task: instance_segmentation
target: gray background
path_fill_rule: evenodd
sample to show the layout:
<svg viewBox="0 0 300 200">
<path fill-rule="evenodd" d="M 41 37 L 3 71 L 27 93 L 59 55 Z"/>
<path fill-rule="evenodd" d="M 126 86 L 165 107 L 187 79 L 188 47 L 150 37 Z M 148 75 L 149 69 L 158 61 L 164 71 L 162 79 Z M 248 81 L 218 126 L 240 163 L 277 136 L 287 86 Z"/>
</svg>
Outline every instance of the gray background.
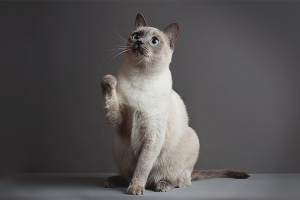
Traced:
<svg viewBox="0 0 300 200">
<path fill-rule="evenodd" d="M 126 38 L 132 31 L 136 14 L 140 12 L 144 15 L 149 25 L 162 29 L 174 22 L 180 23 L 180 31 L 170 69 L 173 76 L 174 88 L 181 96 L 186 104 L 190 119 L 190 125 L 198 133 L 201 144 L 201 154 L 194 169 L 217 169 L 228 168 L 244 170 L 250 173 L 283 173 L 300 172 L 299 145 L 300 133 L 299 79 L 300 49 L 300 2 L 137 2 L 92 2 L 0 2 L 1 29 L 0 34 L 0 64 L 1 112 L 0 165 L 1 175 L 16 172 L 117 172 L 112 155 L 112 146 L 113 136 L 106 123 L 102 108 L 102 97 L 99 85 L 103 76 L 107 74 L 115 74 L 124 59 L 124 55 L 120 55 L 111 61 L 107 60 L 101 65 L 102 61 L 112 52 L 108 50 L 122 44 L 116 32 Z"/>
</svg>

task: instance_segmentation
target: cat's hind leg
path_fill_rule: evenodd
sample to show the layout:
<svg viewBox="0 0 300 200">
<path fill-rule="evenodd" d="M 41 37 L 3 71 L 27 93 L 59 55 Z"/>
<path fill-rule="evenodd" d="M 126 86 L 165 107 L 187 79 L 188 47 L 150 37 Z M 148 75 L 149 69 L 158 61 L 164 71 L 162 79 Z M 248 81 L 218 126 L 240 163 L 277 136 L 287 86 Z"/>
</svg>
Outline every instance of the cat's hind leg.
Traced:
<svg viewBox="0 0 300 200">
<path fill-rule="evenodd" d="M 160 180 L 162 181 L 157 182 L 155 186 L 155 191 L 160 192 L 166 192 L 173 189 L 176 185 L 173 183 L 169 181 L 164 181 Z"/>
<path fill-rule="evenodd" d="M 104 186 L 109 188 L 114 187 L 127 187 L 129 185 L 127 181 L 121 176 L 117 175 L 119 176 L 112 176 L 107 178 L 104 183 Z"/>
<path fill-rule="evenodd" d="M 192 185 L 191 180 L 191 173 L 192 169 L 188 169 L 190 170 L 185 170 L 178 179 L 177 181 L 178 183 L 178 187 L 188 187 Z"/>
</svg>

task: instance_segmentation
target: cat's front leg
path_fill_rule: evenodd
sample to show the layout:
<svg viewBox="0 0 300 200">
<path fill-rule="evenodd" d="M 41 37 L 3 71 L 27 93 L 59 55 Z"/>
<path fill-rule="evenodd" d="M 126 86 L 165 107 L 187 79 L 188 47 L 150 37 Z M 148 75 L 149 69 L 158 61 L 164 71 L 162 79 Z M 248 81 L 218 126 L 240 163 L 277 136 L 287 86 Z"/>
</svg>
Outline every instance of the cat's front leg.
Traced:
<svg viewBox="0 0 300 200">
<path fill-rule="evenodd" d="M 101 87 L 103 95 L 103 104 L 106 118 L 110 127 L 115 131 L 120 123 L 121 118 L 120 109 L 116 92 L 117 79 L 114 76 L 110 75 L 106 75 L 103 79 L 101 83 Z"/>
<path fill-rule="evenodd" d="M 137 165 L 134 172 L 133 177 L 127 190 L 126 193 L 132 195 L 140 195 L 145 193 L 145 186 L 150 172 L 157 157 L 158 156 L 161 149 L 161 144 L 159 140 L 146 140 L 143 145 L 138 159 Z"/>
</svg>

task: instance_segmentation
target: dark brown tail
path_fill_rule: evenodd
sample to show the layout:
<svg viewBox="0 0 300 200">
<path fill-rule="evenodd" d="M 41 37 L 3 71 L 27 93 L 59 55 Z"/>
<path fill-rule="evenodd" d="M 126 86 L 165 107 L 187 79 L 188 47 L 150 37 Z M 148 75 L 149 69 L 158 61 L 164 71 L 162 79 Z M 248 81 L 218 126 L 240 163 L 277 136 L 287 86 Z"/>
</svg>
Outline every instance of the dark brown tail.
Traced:
<svg viewBox="0 0 300 200">
<path fill-rule="evenodd" d="M 246 173 L 241 171 L 233 170 L 194 170 L 191 175 L 192 179 L 192 181 L 197 180 L 201 180 L 215 178 L 231 178 L 242 179 L 246 179 L 249 177 L 251 177 Z"/>
</svg>

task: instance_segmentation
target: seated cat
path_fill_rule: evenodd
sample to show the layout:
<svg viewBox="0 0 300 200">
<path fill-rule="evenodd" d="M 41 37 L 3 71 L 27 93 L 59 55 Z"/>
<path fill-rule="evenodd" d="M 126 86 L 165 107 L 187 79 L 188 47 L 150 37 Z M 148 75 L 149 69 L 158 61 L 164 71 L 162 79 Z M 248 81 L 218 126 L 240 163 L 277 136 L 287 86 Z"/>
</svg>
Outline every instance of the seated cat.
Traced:
<svg viewBox="0 0 300 200">
<path fill-rule="evenodd" d="M 126 193 L 133 195 L 140 195 L 145 193 L 145 188 L 155 188 L 155 191 L 165 192 L 176 187 L 187 187 L 191 185 L 191 181 L 218 177 L 245 178 L 250 176 L 244 172 L 232 170 L 193 170 L 199 154 L 199 139 L 195 132 L 188 124 L 188 117 L 184 102 L 172 88 L 172 79 L 169 67 L 174 49 L 174 45 L 179 31 L 179 26 L 175 22 L 162 31 L 148 26 L 143 16 L 139 13 L 136 17 L 134 30 L 126 42 L 126 59 L 118 71 L 117 78 L 111 75 L 105 76 L 101 83 L 103 95 L 105 115 L 109 125 L 114 133 L 114 157 L 117 164 L 119 176 L 108 177 L 105 182 L 105 187 L 129 186 Z"/>
</svg>

